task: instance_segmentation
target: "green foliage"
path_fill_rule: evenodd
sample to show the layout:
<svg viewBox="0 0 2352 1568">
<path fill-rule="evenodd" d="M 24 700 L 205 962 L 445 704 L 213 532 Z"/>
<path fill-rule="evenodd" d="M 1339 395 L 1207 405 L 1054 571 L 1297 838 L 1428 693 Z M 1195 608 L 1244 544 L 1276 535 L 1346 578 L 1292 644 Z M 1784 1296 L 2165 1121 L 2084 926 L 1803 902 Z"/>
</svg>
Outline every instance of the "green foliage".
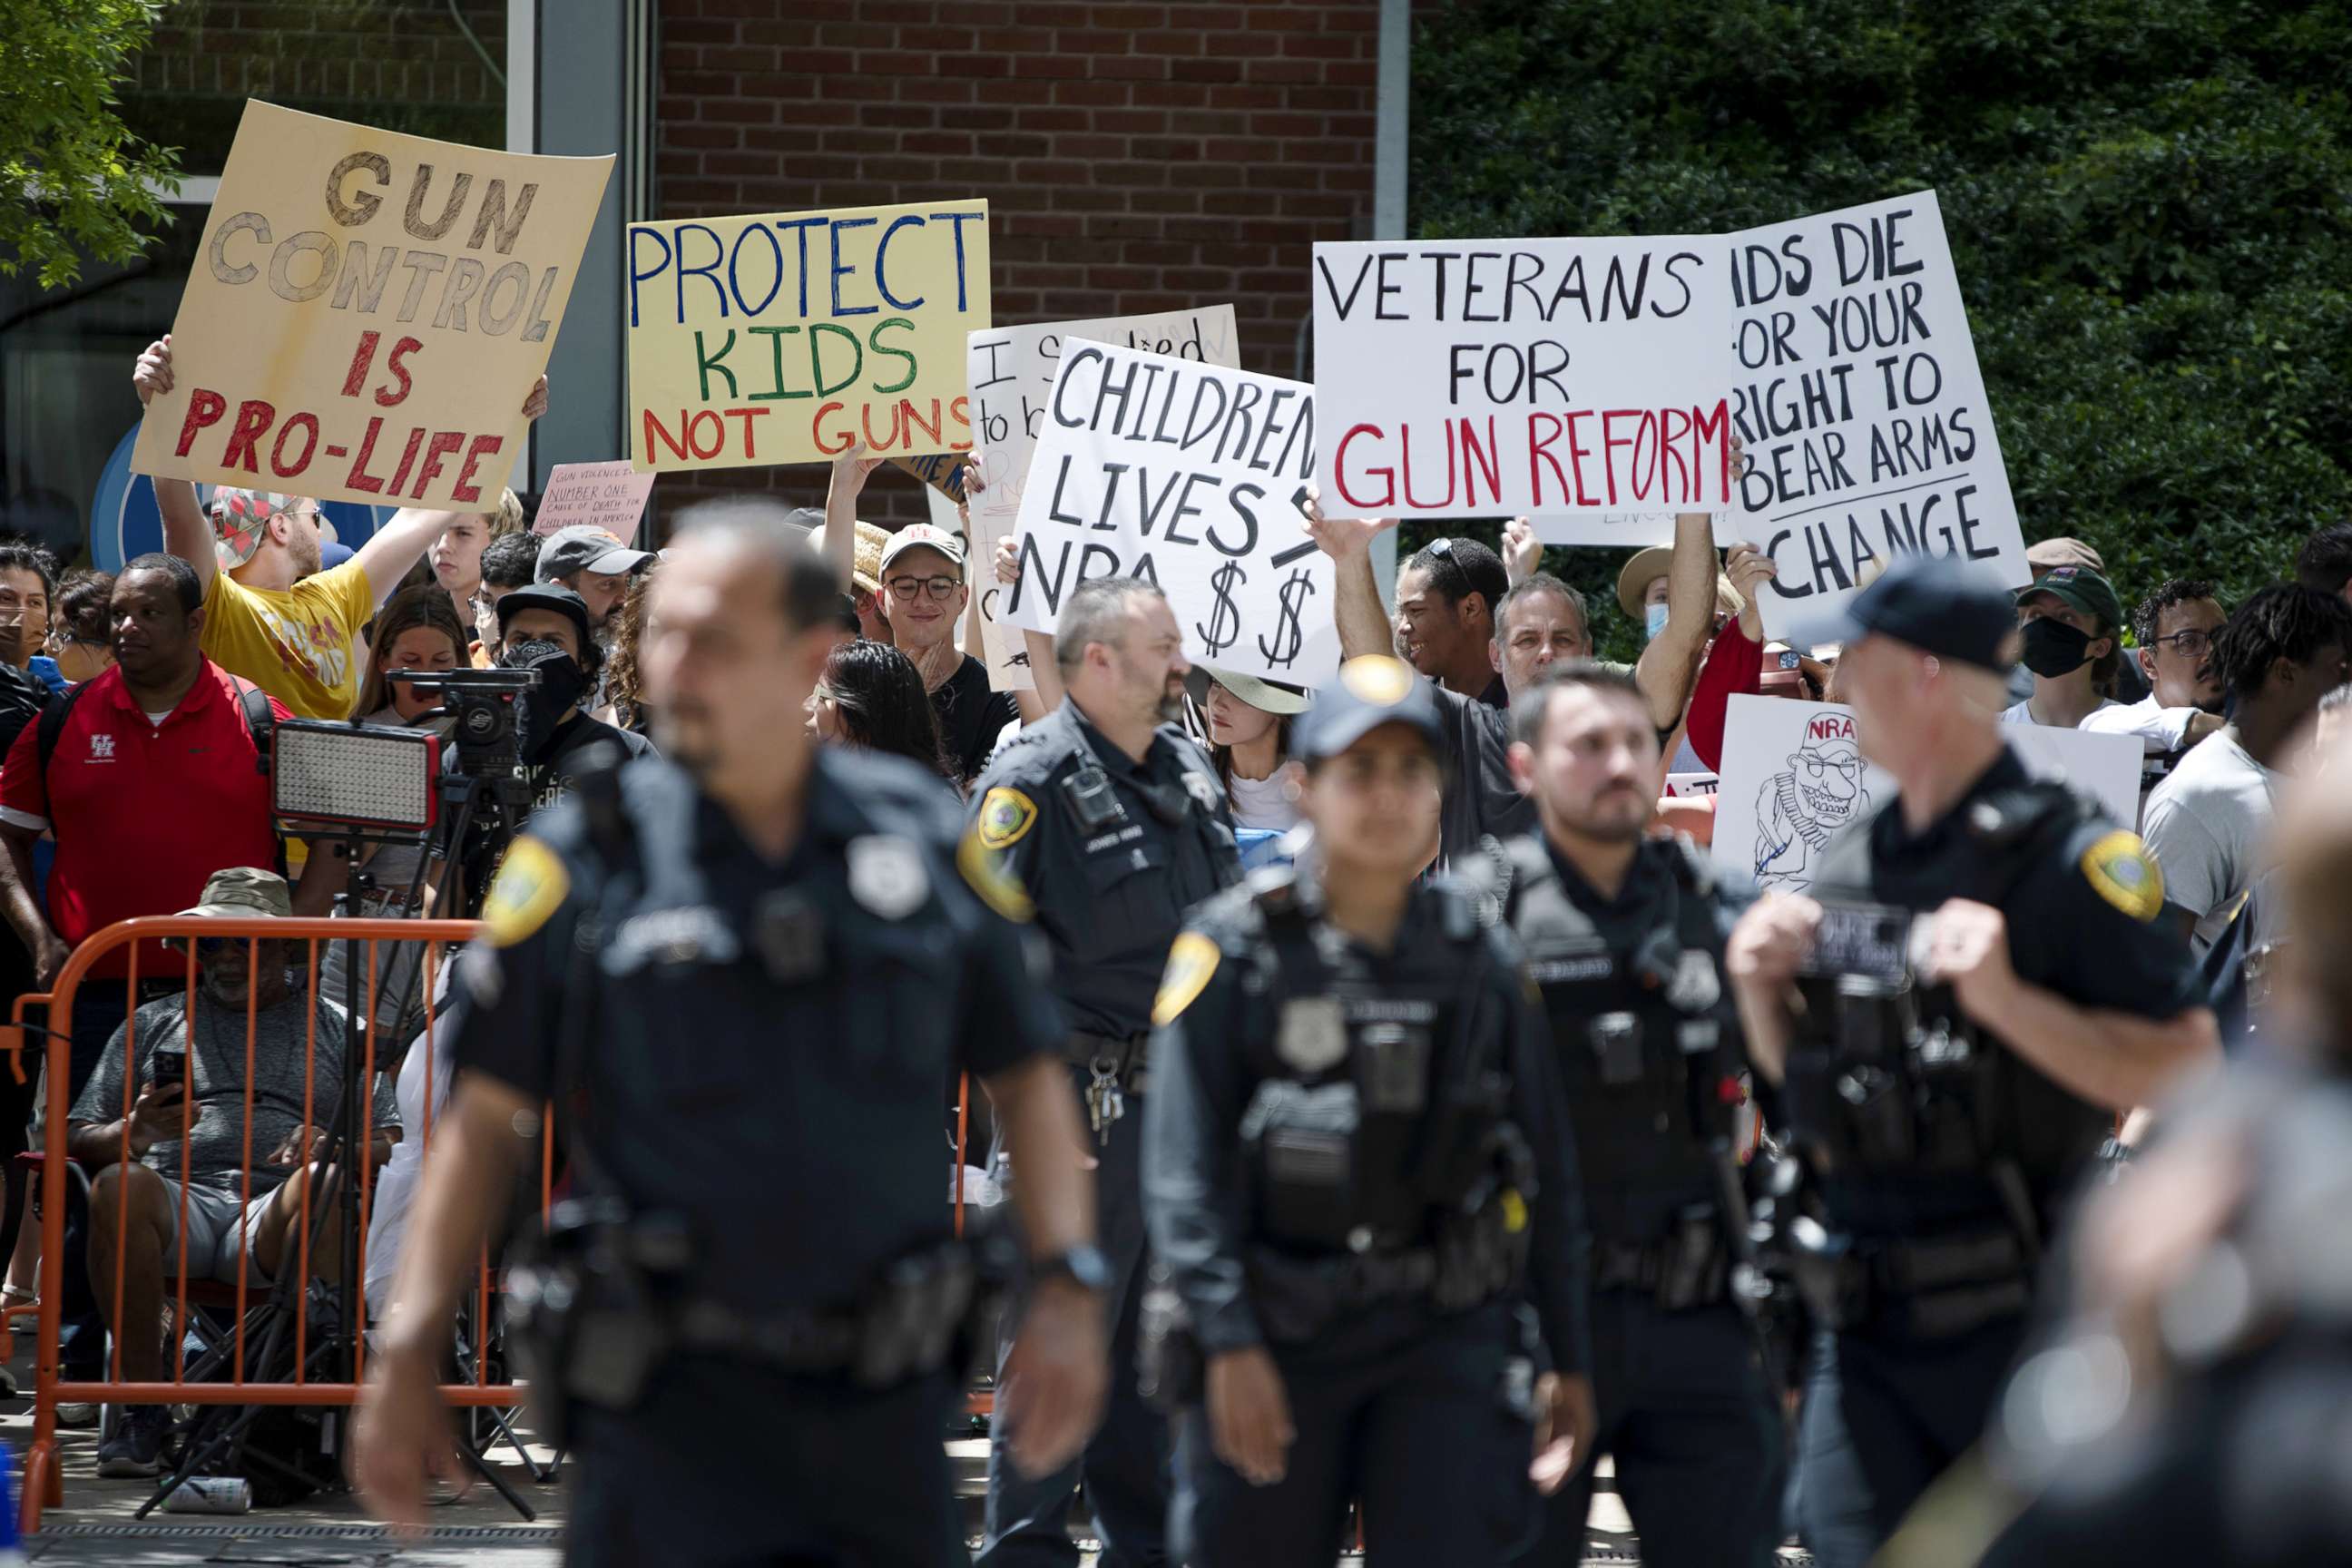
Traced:
<svg viewBox="0 0 2352 1568">
<path fill-rule="evenodd" d="M 126 132 L 115 89 L 124 60 L 146 44 L 163 0 L 0 0 L 0 37 L 6 39 L 7 89 L 0 94 L 0 275 L 32 269 L 45 289 L 62 289 L 76 280 L 85 256 L 117 265 L 136 258 L 169 216 L 157 187 L 176 187 L 176 156 Z"/>
<path fill-rule="evenodd" d="M 1719 232 L 1932 187 L 1937 190 L 2026 538 L 2073 533 L 2101 550 L 2127 605 L 2172 574 L 2217 576 L 2234 602 L 2291 568 L 2304 536 L 2352 512 L 2352 18 L 2343 3 L 2217 0 L 1454 0 L 1423 14 L 1415 42 L 1412 186 L 1416 233 L 1435 236 Z M 1600 603 L 1612 603 L 1615 562 L 1553 552 Z M 1617 649 L 1633 646 L 1622 619 L 1601 617 Z"/>
</svg>

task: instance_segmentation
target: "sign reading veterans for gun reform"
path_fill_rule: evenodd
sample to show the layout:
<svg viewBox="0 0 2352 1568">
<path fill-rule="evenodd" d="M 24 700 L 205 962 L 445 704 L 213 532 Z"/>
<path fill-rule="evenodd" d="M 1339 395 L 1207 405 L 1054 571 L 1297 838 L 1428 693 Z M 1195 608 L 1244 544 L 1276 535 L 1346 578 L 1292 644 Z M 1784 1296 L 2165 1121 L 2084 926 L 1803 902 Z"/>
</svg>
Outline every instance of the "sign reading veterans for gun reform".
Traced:
<svg viewBox="0 0 2352 1568">
<path fill-rule="evenodd" d="M 626 246 L 631 458 L 640 470 L 665 471 L 832 460 L 861 441 L 874 458 L 909 458 L 969 450 L 972 438 L 963 358 L 967 334 L 990 324 L 988 204 L 974 200 L 630 225 Z"/>
<path fill-rule="evenodd" d="M 523 452 L 523 403 L 545 366 L 614 159 L 526 156 L 398 134 L 247 100 L 172 331 L 176 385 L 149 403 L 131 460 L 140 473 L 372 504 L 485 510 Z"/>
<path fill-rule="evenodd" d="M 2030 580 L 2022 539 L 1937 198 L 1932 190 L 1729 236 L 1737 363 L 1732 413 L 1750 463 L 1736 489 L 1730 532 L 1771 554 L 1779 574 L 1763 587 L 1760 607 L 1768 633 L 1849 596 L 1894 554 L 1926 550 L 1990 563 L 2012 584 Z"/>
<path fill-rule="evenodd" d="M 1301 384 L 1107 344 L 1066 343 L 1046 402 L 1018 521 L 1019 579 L 1003 611 L 1009 625 L 1050 633 L 1071 591 L 1087 578 L 1129 574 L 1154 583 L 1169 596 L 1189 656 L 1224 668 L 1295 685 L 1318 685 L 1339 668 L 1331 563 L 1304 533 L 1302 514 L 1315 469 L 1316 410 L 1312 389 Z"/>
<path fill-rule="evenodd" d="M 1318 482 L 1327 513 L 1450 519 L 1575 512 L 1717 511 L 1728 506 L 1732 479 L 1726 359 L 1731 309 L 1720 237 L 1320 243 L 1312 255 L 1316 391 L 1325 434 Z"/>
</svg>

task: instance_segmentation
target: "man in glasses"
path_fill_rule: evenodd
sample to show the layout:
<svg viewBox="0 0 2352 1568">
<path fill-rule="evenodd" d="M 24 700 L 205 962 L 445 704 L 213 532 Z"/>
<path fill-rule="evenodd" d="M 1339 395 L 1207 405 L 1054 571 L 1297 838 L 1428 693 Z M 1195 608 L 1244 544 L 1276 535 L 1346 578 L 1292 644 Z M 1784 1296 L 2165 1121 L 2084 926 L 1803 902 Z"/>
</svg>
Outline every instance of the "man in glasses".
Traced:
<svg viewBox="0 0 2352 1568">
<path fill-rule="evenodd" d="M 2135 658 L 2150 686 L 2150 695 L 2139 702 L 2100 709 L 2079 726 L 2089 731 L 2140 735 L 2150 759 L 2165 759 L 2162 766 L 2150 765 L 2155 777 L 2161 778 L 2181 753 L 2223 726 L 2224 692 L 2212 661 L 2212 641 L 2228 617 L 2210 581 L 2175 578 L 2168 580 L 2137 606 L 2132 622 L 2138 645 Z"/>
<path fill-rule="evenodd" d="M 955 634 L 969 604 L 962 542 L 953 534 L 929 524 L 914 524 L 894 533 L 880 555 L 881 612 L 888 623 L 892 643 L 917 666 L 935 710 L 945 750 L 961 782 L 968 785 L 983 769 L 996 736 L 1020 717 L 1013 694 L 991 690 L 986 665 L 958 648 Z"/>
</svg>

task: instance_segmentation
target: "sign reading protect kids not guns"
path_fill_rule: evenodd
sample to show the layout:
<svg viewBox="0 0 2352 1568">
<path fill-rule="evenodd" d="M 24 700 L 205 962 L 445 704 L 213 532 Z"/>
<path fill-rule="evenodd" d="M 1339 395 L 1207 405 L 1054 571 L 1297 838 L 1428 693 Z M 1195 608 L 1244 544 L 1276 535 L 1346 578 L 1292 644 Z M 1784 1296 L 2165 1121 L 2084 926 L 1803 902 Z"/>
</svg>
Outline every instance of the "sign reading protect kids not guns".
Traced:
<svg viewBox="0 0 2352 1568">
<path fill-rule="evenodd" d="M 991 325 L 987 203 L 978 200 L 630 225 L 627 241 L 631 457 L 640 472 L 832 460 L 861 441 L 873 457 L 901 458 L 969 450 L 972 441 L 965 369 L 966 334 Z"/>
<path fill-rule="evenodd" d="M 173 331 L 176 386 L 150 401 L 134 448 L 132 468 L 150 475 L 275 489 L 364 504 L 482 510 L 522 455 L 523 402 L 544 368 L 614 160 L 520 155 L 402 135 L 247 100 Z"/>
</svg>

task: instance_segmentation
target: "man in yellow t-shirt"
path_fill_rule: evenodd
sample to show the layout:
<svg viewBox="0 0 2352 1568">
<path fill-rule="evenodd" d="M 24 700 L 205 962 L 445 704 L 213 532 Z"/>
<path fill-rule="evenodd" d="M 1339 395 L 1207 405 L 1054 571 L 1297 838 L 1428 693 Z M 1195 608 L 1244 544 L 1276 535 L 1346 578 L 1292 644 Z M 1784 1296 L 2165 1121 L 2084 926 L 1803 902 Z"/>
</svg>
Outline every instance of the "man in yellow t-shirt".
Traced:
<svg viewBox="0 0 2352 1568">
<path fill-rule="evenodd" d="M 157 477 L 153 481 L 163 521 L 165 549 L 194 565 L 205 594 L 202 651 L 223 668 L 264 689 L 298 718 L 340 720 L 354 717 L 352 709 L 365 672 L 358 633 L 428 547 L 461 513 L 404 508 L 363 542 L 347 563 L 321 571 L 322 517 L 317 500 L 269 491 L 222 489 L 215 493 L 209 520 L 191 482 Z M 133 382 L 143 403 L 173 384 L 169 336 L 151 345 L 139 361 Z M 542 375 L 525 399 L 524 413 L 535 420 L 547 405 L 547 383 Z"/>
</svg>

